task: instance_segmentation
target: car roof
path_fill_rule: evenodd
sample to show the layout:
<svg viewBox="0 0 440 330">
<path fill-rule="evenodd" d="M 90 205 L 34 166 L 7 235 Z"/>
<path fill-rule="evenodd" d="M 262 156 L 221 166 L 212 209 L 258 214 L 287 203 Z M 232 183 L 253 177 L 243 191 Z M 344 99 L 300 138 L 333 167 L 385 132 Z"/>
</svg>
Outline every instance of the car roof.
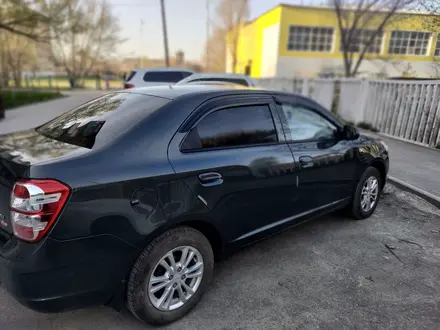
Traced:
<svg viewBox="0 0 440 330">
<path fill-rule="evenodd" d="M 193 71 L 189 69 L 176 67 L 157 67 L 155 68 L 136 68 L 131 71 L 135 71 L 154 72 L 169 72 L 169 71 L 173 72 L 177 71 L 184 72 L 189 72 L 193 73 Z"/>
<path fill-rule="evenodd" d="M 208 94 L 219 95 L 223 94 L 246 93 L 270 93 L 267 90 L 232 84 L 225 85 L 215 84 L 205 84 L 201 83 L 199 84 L 171 85 L 165 85 L 146 87 L 142 87 L 125 90 L 120 91 L 122 92 L 135 93 L 165 98 L 172 100 L 184 95 L 193 94 Z"/>
</svg>

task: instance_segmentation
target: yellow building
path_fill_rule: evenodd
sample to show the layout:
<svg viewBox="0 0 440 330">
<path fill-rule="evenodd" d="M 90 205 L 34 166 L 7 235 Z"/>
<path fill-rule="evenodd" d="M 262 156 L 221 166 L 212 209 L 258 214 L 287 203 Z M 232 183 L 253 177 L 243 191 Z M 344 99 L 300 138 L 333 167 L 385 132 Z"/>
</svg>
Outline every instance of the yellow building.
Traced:
<svg viewBox="0 0 440 330">
<path fill-rule="evenodd" d="M 337 16 L 332 8 L 280 4 L 240 28 L 240 33 L 238 41 L 236 73 L 250 73 L 254 78 L 271 77 L 294 77 L 301 76 L 314 77 L 327 73 L 344 74 L 343 58 Z M 429 31 L 433 29 L 429 23 L 435 16 L 418 12 L 397 12 L 375 40 L 359 69 L 359 76 L 373 76 L 392 77 L 399 76 L 440 77 L 440 33 Z M 371 33 L 380 23 L 380 15 L 370 17 L 367 27 L 361 31 L 359 43 L 349 45 L 356 52 L 363 38 L 368 38 Z M 232 58 L 227 51 L 227 72 L 232 72 Z"/>
</svg>

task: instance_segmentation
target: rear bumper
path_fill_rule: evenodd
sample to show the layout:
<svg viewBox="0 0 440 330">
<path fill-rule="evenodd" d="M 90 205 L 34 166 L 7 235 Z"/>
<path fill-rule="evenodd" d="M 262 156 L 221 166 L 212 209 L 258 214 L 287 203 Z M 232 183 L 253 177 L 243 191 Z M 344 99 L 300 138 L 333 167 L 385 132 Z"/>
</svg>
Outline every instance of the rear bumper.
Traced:
<svg viewBox="0 0 440 330">
<path fill-rule="evenodd" d="M 112 236 L 101 236 L 62 242 L 48 239 L 32 254 L 21 259 L 19 253 L 10 257 L 0 256 L 0 276 L 2 284 L 11 295 L 21 304 L 35 311 L 51 313 L 58 312 L 95 305 L 100 305 L 108 303 L 124 281 L 139 250 Z M 17 242 L 16 249 L 20 250 L 21 245 L 30 245 L 22 242 Z M 108 251 L 101 248 L 104 246 L 114 246 Z"/>
</svg>

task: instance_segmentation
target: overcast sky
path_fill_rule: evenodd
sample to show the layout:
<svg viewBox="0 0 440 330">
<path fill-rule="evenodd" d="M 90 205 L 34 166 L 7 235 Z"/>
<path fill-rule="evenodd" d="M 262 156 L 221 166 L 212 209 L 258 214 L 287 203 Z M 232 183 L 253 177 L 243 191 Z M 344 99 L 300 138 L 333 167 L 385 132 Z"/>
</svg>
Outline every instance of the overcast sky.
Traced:
<svg viewBox="0 0 440 330">
<path fill-rule="evenodd" d="M 119 19 L 122 30 L 121 36 L 128 40 L 117 48 L 119 56 L 136 56 L 143 55 L 152 58 L 160 58 L 164 56 L 160 7 L 160 0 L 108 0 L 113 7 L 114 12 Z M 174 54 L 179 49 L 184 50 L 186 59 L 200 60 L 206 38 L 206 22 L 207 16 L 206 1 L 210 2 L 210 17 L 215 18 L 215 8 L 219 0 L 165 0 L 168 28 L 169 46 L 170 54 Z M 249 0 L 251 8 L 251 20 L 281 2 L 289 4 L 315 3 L 319 0 L 286 0 L 282 1 L 272 0 Z"/>
</svg>

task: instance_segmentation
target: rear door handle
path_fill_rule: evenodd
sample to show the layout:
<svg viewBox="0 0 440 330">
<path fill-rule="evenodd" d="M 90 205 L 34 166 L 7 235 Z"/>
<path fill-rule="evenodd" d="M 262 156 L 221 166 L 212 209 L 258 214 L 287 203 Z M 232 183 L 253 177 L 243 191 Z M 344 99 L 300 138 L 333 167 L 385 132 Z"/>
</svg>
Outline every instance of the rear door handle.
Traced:
<svg viewBox="0 0 440 330">
<path fill-rule="evenodd" d="M 222 184 L 223 183 L 223 179 L 221 174 L 216 172 L 206 172 L 208 173 L 203 173 L 198 176 L 199 178 L 199 180 L 202 186 L 208 187 Z"/>
<path fill-rule="evenodd" d="M 302 156 L 299 158 L 299 162 L 302 168 L 306 168 L 314 166 L 313 165 L 313 158 L 309 156 Z"/>
</svg>

